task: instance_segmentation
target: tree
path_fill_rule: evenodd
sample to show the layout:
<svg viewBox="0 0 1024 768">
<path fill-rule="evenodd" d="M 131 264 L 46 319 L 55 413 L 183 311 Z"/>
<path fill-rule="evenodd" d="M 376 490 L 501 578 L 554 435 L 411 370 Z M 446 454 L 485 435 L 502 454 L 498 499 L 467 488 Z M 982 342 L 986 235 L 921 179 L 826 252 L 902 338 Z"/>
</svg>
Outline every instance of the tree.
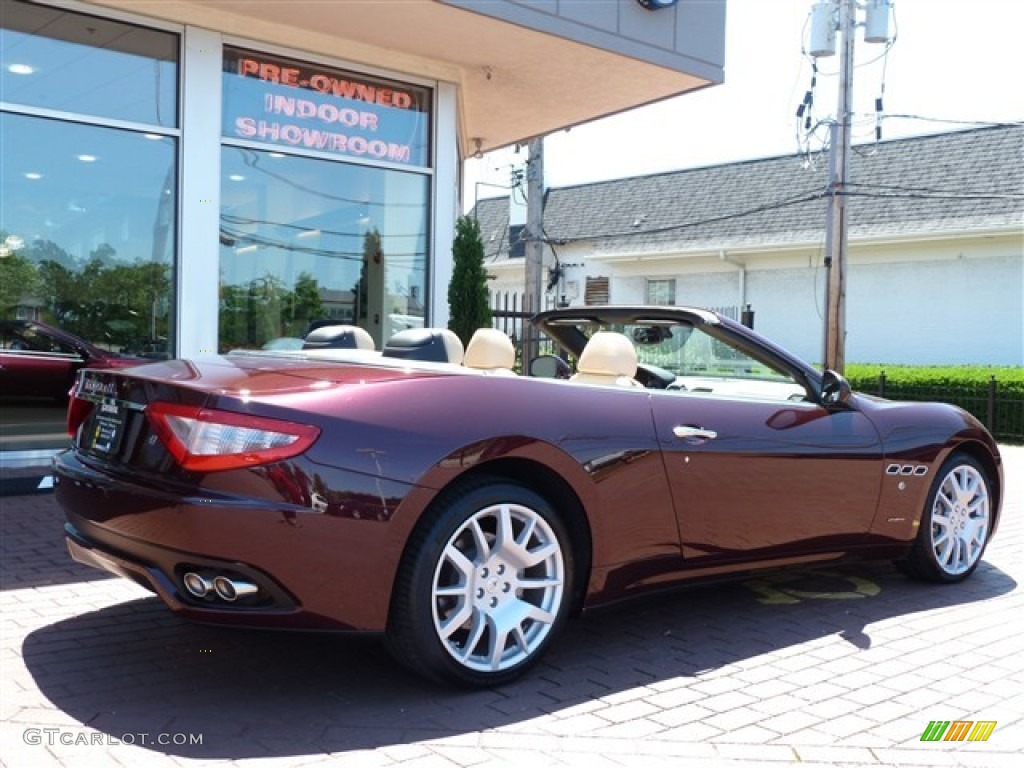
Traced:
<svg viewBox="0 0 1024 768">
<path fill-rule="evenodd" d="M 17 251 L 12 250 L 0 259 L 0 318 L 15 318 L 17 308 L 24 300 L 36 297 L 39 291 L 38 280 L 36 266 Z M 0 230 L 0 242 L 3 242 L 3 234 Z"/>
<path fill-rule="evenodd" d="M 353 287 L 354 305 L 353 318 L 357 325 L 360 320 L 367 320 L 369 313 L 369 289 L 368 266 L 372 260 L 379 264 L 383 257 L 382 240 L 379 229 L 375 228 L 364 233 L 362 264 L 360 268 L 360 275 Z"/>
<path fill-rule="evenodd" d="M 285 315 L 282 320 L 286 336 L 303 337 L 311 321 L 321 318 L 325 315 L 318 280 L 309 273 L 302 271 L 297 278 L 292 292 L 286 294 L 283 309 Z"/>
<path fill-rule="evenodd" d="M 457 220 L 455 237 L 453 245 L 453 272 L 448 291 L 448 297 L 450 313 L 449 328 L 457 334 L 464 344 L 468 343 L 476 329 L 491 326 L 492 316 L 488 303 L 487 278 L 484 266 L 484 248 L 477 220 L 473 217 L 463 215 Z"/>
</svg>

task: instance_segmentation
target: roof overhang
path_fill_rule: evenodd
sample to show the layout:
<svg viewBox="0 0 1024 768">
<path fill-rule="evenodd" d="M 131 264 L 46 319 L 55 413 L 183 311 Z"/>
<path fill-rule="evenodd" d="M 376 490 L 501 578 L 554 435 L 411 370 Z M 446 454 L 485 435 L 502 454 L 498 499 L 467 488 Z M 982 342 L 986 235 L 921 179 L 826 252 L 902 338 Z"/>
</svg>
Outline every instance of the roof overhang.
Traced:
<svg viewBox="0 0 1024 768">
<path fill-rule="evenodd" d="M 608 264 L 657 263 L 706 259 L 722 262 L 724 254 L 734 257 L 758 258 L 787 254 L 821 254 L 824 233 L 820 231 L 784 242 L 721 242 L 710 246 L 705 244 L 688 247 L 666 247 L 658 250 L 648 249 L 613 251 L 595 250 L 596 240 L 583 241 L 560 247 L 567 259 L 574 246 L 580 246 L 586 259 L 591 262 Z M 906 234 L 876 233 L 862 234 L 851 228 L 849 242 L 851 249 L 892 246 L 901 247 L 914 244 L 1004 240 L 1020 243 L 1020 228 L 1001 226 L 985 228 L 963 228 L 938 231 L 934 228 Z M 498 269 L 500 262 L 487 264 L 489 270 Z"/>
<path fill-rule="evenodd" d="M 160 0 L 92 0 L 96 4 L 214 30 L 233 36 L 319 54 L 335 59 L 457 84 L 460 96 L 460 138 L 463 155 L 507 145 L 723 81 L 725 0 L 688 0 L 663 11 L 647 11 L 637 3 L 571 3 L 552 11 L 536 4 L 491 0 L 378 0 L 367 2 L 308 0 Z"/>
</svg>

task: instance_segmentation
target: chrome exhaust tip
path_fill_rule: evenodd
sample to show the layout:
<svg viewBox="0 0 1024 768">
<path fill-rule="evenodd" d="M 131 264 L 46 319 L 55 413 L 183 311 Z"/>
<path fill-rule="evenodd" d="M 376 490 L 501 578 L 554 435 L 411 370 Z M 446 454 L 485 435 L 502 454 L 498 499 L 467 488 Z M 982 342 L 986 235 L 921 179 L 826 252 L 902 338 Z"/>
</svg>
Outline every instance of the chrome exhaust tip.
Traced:
<svg viewBox="0 0 1024 768">
<path fill-rule="evenodd" d="M 234 580 L 224 576 L 218 576 L 213 579 L 213 589 L 220 598 L 228 602 L 233 602 L 239 598 L 255 595 L 259 590 L 258 586 L 250 582 L 239 580 Z"/>
<path fill-rule="evenodd" d="M 211 584 L 198 573 L 190 571 L 185 573 L 183 577 L 183 583 L 188 593 L 197 598 L 203 598 L 211 591 Z"/>
</svg>

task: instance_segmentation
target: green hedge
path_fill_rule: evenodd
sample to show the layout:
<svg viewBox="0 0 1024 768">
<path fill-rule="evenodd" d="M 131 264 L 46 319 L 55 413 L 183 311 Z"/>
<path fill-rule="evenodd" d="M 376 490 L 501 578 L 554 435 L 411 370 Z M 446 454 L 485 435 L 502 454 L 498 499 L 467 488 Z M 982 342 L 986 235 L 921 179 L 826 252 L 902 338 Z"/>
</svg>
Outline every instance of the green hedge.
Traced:
<svg viewBox="0 0 1024 768">
<path fill-rule="evenodd" d="M 853 389 L 870 394 L 882 394 L 892 400 L 931 400 L 956 404 L 978 417 L 998 439 L 1024 440 L 1024 367 L 938 366 L 934 367 L 868 364 L 851 364 L 846 366 L 845 374 Z"/>
<path fill-rule="evenodd" d="M 870 391 L 877 387 L 880 375 L 884 371 L 887 385 L 919 387 L 923 386 L 934 387 L 988 386 L 991 378 L 995 377 L 999 388 L 1024 395 L 1024 367 L 928 366 L 885 365 L 875 364 L 847 364 L 845 375 L 855 389 Z"/>
</svg>

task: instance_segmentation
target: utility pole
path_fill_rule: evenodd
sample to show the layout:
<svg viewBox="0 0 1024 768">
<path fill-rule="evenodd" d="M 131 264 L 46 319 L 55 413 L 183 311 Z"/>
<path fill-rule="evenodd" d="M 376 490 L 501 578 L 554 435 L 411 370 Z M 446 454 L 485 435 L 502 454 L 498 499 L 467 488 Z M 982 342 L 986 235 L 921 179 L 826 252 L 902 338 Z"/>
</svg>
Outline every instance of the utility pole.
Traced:
<svg viewBox="0 0 1024 768">
<path fill-rule="evenodd" d="M 532 314 L 542 310 L 543 283 L 542 276 L 544 238 L 543 227 L 544 181 L 544 152 L 543 137 L 531 139 L 528 146 L 529 154 L 526 173 L 527 189 L 527 217 L 525 231 L 525 278 L 524 311 Z M 535 331 L 529 324 L 523 323 L 522 367 L 524 371 L 528 370 L 529 363 L 538 353 L 538 346 Z"/>
<path fill-rule="evenodd" d="M 825 268 L 826 272 L 825 318 L 823 360 L 825 368 L 843 373 L 845 366 L 846 312 L 846 284 L 848 243 L 846 205 L 853 112 L 852 103 L 855 34 L 858 7 L 865 9 L 865 42 L 889 44 L 888 24 L 891 0 L 865 0 L 860 4 L 855 0 L 826 0 L 812 6 L 811 55 L 817 57 L 835 55 L 835 33 L 841 36 L 838 104 L 836 117 L 831 126 Z"/>
<path fill-rule="evenodd" d="M 855 0 L 839 0 L 839 30 L 842 41 L 840 64 L 838 105 L 836 118 L 831 127 L 827 225 L 825 262 L 827 279 L 826 308 L 826 322 L 824 338 L 824 367 L 843 374 L 845 365 L 847 247 L 848 243 L 846 215 L 846 186 L 849 170 L 849 157 L 852 115 L 851 105 L 854 52 Z"/>
</svg>

